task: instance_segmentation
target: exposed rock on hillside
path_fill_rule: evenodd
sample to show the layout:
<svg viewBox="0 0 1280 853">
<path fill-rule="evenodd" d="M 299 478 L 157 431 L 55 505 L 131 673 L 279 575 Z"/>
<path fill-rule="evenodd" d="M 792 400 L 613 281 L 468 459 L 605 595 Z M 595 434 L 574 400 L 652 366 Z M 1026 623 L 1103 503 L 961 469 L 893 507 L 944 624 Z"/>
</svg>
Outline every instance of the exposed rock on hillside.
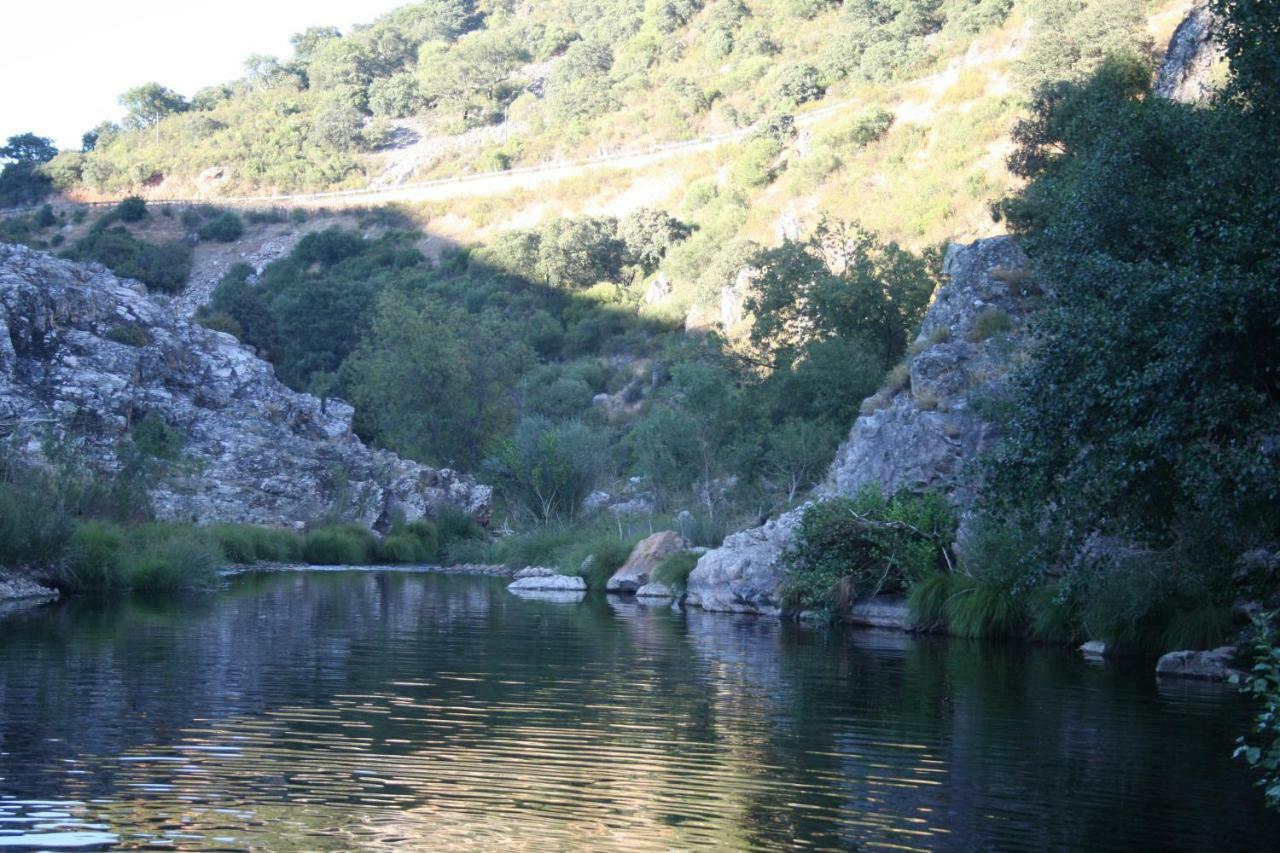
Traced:
<svg viewBox="0 0 1280 853">
<path fill-rule="evenodd" d="M 977 396 L 998 390 L 1013 361 L 1014 343 L 1004 330 L 1016 327 L 1023 309 L 1020 290 L 1026 287 L 1023 254 L 1011 238 L 1000 237 L 950 247 L 943 269 L 949 280 L 937 291 L 908 364 L 911 382 L 893 395 L 873 397 L 882 407 L 857 419 L 816 495 L 819 500 L 853 495 L 868 484 L 879 483 L 887 493 L 903 488 L 947 490 L 960 506 L 973 500 L 961 475 L 964 464 L 989 447 L 995 437 L 993 427 L 972 410 Z M 710 610 L 777 613 L 783 576 L 778 560 L 791 542 L 803 511 L 801 507 L 758 527 L 728 536 L 722 546 L 703 555 L 688 581 L 688 602 Z"/>
<path fill-rule="evenodd" d="M 1186 103 L 1195 103 L 1205 98 L 1212 89 L 1212 79 L 1215 66 L 1224 59 L 1218 44 L 1213 40 L 1214 16 L 1205 5 L 1196 5 L 1174 32 L 1155 80 L 1153 92 L 1156 96 Z"/>
<path fill-rule="evenodd" d="M 109 471 L 118 467 L 117 448 L 128 439 L 133 424 L 152 412 L 185 436 L 184 455 L 192 464 L 178 466 L 150 491 L 157 515 L 170 519 L 292 524 L 335 510 L 369 524 L 385 523 L 394 512 L 413 520 L 451 503 L 487 521 L 491 491 L 454 471 L 430 469 L 385 451 L 367 449 L 351 431 L 352 407 L 291 391 L 275 378 L 272 368 L 228 335 L 204 329 L 151 300 L 139 283 L 120 279 L 96 264 L 75 264 L 23 247 L 0 244 L 0 422 L 27 458 L 39 462 L 45 435 L 76 440 L 91 463 Z"/>
</svg>

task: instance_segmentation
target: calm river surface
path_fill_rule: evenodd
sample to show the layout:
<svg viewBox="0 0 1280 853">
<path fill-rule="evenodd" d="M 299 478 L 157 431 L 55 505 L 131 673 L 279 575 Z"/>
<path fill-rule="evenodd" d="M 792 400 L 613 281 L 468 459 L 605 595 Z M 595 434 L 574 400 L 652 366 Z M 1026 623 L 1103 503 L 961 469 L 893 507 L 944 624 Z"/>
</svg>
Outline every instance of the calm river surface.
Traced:
<svg viewBox="0 0 1280 853">
<path fill-rule="evenodd" d="M 0 617 L 0 848 L 86 844 L 234 849 L 504 848 L 573 849 L 789 848 L 1221 850 L 1280 850 L 1280 824 L 1263 810 L 1251 777 L 1229 757 L 1249 710 L 1239 697 L 1208 684 L 1156 684 L 1148 664 L 1091 666 L 1070 652 L 881 633 L 807 631 L 770 621 L 592 599 L 577 604 L 521 600 L 495 579 L 407 573 L 282 573 L 242 575 L 218 593 L 176 600 L 74 601 Z"/>
</svg>

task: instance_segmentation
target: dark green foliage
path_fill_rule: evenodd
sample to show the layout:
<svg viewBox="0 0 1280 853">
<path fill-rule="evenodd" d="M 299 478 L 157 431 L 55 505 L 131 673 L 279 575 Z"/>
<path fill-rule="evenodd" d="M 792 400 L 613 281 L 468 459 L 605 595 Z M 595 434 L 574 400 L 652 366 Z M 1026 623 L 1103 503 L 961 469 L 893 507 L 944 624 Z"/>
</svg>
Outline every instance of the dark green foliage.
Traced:
<svg viewBox="0 0 1280 853">
<path fill-rule="evenodd" d="M 130 223 L 141 221 L 147 217 L 148 213 L 145 200 L 138 196 L 129 196 L 118 203 L 114 209 L 116 218 L 123 222 Z"/>
<path fill-rule="evenodd" d="M 363 565 L 372 562 L 377 554 L 377 540 L 369 530 L 358 524 L 347 524 L 319 528 L 305 534 L 302 546 L 302 556 L 304 561 L 312 565 Z"/>
<path fill-rule="evenodd" d="M 903 590 L 932 573 L 949 569 L 950 560 L 949 548 L 955 532 L 955 520 L 945 497 L 935 493 L 915 494 L 903 491 L 887 499 L 877 487 L 867 487 L 854 499 L 837 499 L 813 504 L 804 513 L 793 545 L 782 558 L 786 574 L 782 597 L 787 607 L 831 611 L 842 609 L 856 597 Z"/>
<path fill-rule="evenodd" d="M 632 261 L 648 271 L 654 270 L 671 247 L 688 238 L 691 232 L 690 228 L 665 212 L 649 208 L 641 208 L 629 214 L 618 222 L 617 235 L 622 241 Z"/>
<path fill-rule="evenodd" d="M 914 625 L 924 628 L 945 627 L 947 620 L 947 609 L 956 575 L 950 572 L 940 571 L 933 571 L 926 574 L 911 585 L 908 591 L 907 604 Z"/>
<path fill-rule="evenodd" d="M 1245 761 L 1262 775 L 1257 784 L 1264 789 L 1267 803 L 1272 809 L 1280 809 L 1280 647 L 1273 632 L 1263 622 L 1259 625 L 1261 637 L 1253 648 L 1254 663 L 1248 675 L 1231 677 L 1231 682 L 1248 694 L 1261 706 L 1255 717 L 1250 737 L 1240 737 L 1234 757 Z"/>
<path fill-rule="evenodd" d="M 104 335 L 105 338 L 114 342 L 136 347 L 143 347 L 150 343 L 149 336 L 144 328 L 135 324 L 121 324 L 110 327 Z"/>
<path fill-rule="evenodd" d="M 95 261 L 108 267 L 118 276 L 137 279 L 152 289 L 170 293 L 179 292 L 184 288 L 191 271 L 191 248 L 179 243 L 152 244 L 137 239 L 121 226 L 99 227 L 95 226 L 87 235 L 77 240 L 65 254 L 72 260 Z"/>
<path fill-rule="evenodd" d="M 94 592 L 132 590 L 173 590 L 206 587 L 215 583 L 223 562 L 223 554 L 215 539 L 208 531 L 191 526 L 171 524 L 146 524 L 133 527 L 123 527 L 106 522 L 90 521 L 79 525 L 69 541 L 66 558 L 60 567 L 57 582 L 62 589 L 75 592 Z"/>
<path fill-rule="evenodd" d="M 594 536 L 581 538 L 570 548 L 560 555 L 557 564 L 563 573 L 584 577 L 590 590 L 603 590 L 608 580 L 626 561 L 639 538 L 620 538 L 616 532 L 603 532 Z"/>
<path fill-rule="evenodd" d="M 750 340 L 777 366 L 798 363 L 809 345 L 834 338 L 864 342 L 880 355 L 882 371 L 905 352 L 908 336 L 916 331 L 935 283 L 928 263 L 893 244 L 880 244 L 871 233 L 854 224 L 823 221 L 806 242 L 786 241 L 779 248 L 763 251 L 754 259 L 761 272 L 746 307 L 755 317 Z"/>
<path fill-rule="evenodd" d="M 262 562 L 281 563 L 297 562 L 301 560 L 302 537 L 293 531 L 246 524 L 223 524 L 210 527 L 209 531 L 221 548 L 226 560 L 231 563 L 246 565 Z"/>
<path fill-rule="evenodd" d="M 424 564 L 434 562 L 439 551 L 439 536 L 435 525 L 426 519 L 394 526 L 378 545 L 378 556 L 382 561 L 396 563 Z"/>
<path fill-rule="evenodd" d="M 696 566 L 699 558 L 697 554 L 686 551 L 682 551 L 667 556 L 654 570 L 650 580 L 667 586 L 673 593 L 679 595 L 685 591 L 688 577 Z"/>
<path fill-rule="evenodd" d="M 51 205 L 46 204 L 41 206 L 33 218 L 33 223 L 36 227 L 41 229 L 50 227 L 58 223 L 58 218 L 54 213 Z"/>
<path fill-rule="evenodd" d="M 1280 232 L 1279 159 L 1274 141 L 1280 128 L 1269 101 L 1280 82 L 1272 48 L 1278 13 L 1249 4 L 1224 8 L 1233 79 L 1222 96 L 1200 107 L 1149 97 L 1147 65 L 1128 60 L 1106 63 L 1086 83 L 1047 90 L 1017 134 L 1020 149 L 1012 165 L 1031 182 L 1002 208 L 1014 230 L 1022 234 L 1039 279 L 1053 284 L 1053 296 L 1039 313 L 1032 359 L 1018 371 L 1005 407 L 1004 441 L 985 468 L 987 511 L 995 517 L 1023 511 L 1034 530 L 1051 520 L 1062 529 L 1048 557 L 1065 568 L 1064 585 L 1089 636 L 1139 649 L 1164 650 L 1173 642 L 1211 643 L 1222 636 L 1233 558 L 1248 547 L 1280 538 L 1280 457 L 1270 445 L 1280 426 Z M 1085 549 L 1095 533 L 1135 547 Z"/>
<path fill-rule="evenodd" d="M 776 84 L 777 95 L 781 100 L 798 105 L 821 98 L 825 91 L 820 79 L 818 69 L 811 65 L 797 64 L 784 67 L 778 77 Z"/>
<path fill-rule="evenodd" d="M 131 441 L 136 452 L 145 458 L 163 461 L 176 461 L 180 456 L 185 440 L 184 434 L 179 430 L 168 425 L 162 417 L 154 413 L 148 413 L 134 424 L 131 431 Z"/>
<path fill-rule="evenodd" d="M 437 541 L 437 550 L 442 557 L 454 544 L 480 539 L 486 535 L 485 531 L 470 514 L 459 508 L 446 505 L 437 509 L 432 519 L 436 529 Z"/>
<path fill-rule="evenodd" d="M 38 201 L 46 196 L 53 188 L 52 180 L 41 167 L 56 156 L 57 150 L 51 140 L 31 133 L 25 133 L 9 137 L 5 145 L 0 147 L 0 160 L 5 162 L 4 168 L 0 172 L 0 207 L 27 205 Z"/>
<path fill-rule="evenodd" d="M 201 226 L 198 231 L 199 239 L 223 242 L 232 242 L 240 238 L 244 231 L 244 223 L 240 216 L 231 211 L 224 211 Z"/>
<path fill-rule="evenodd" d="M 1011 590 L 962 575 L 952 575 L 944 611 L 948 631 L 957 636 L 972 638 L 1006 638 L 1020 636 L 1025 633 L 1026 617 L 1022 602 Z"/>
<path fill-rule="evenodd" d="M 556 423 L 541 417 L 528 417 L 519 422 L 512 438 L 499 440 L 485 463 L 485 472 L 512 505 L 529 516 L 544 523 L 556 518 L 572 518 L 577 512 L 584 498 L 596 487 L 607 467 L 607 449 L 602 435 L 579 422 Z"/>
</svg>

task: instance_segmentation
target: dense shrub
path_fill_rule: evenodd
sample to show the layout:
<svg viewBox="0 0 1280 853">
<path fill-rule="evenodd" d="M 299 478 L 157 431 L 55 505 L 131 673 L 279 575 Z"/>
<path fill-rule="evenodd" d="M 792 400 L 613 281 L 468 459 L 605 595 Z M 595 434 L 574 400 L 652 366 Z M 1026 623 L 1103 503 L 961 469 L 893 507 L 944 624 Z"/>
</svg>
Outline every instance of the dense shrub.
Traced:
<svg viewBox="0 0 1280 853">
<path fill-rule="evenodd" d="M 223 242 L 233 242 L 241 237 L 244 231 L 244 223 L 239 215 L 231 211 L 225 211 L 209 220 L 198 229 L 199 239 Z"/>
<path fill-rule="evenodd" d="M 63 588 L 72 591 L 168 590 L 206 587 L 215 582 L 224 560 L 222 551 L 209 532 L 190 526 L 171 524 L 148 524 L 127 528 L 99 521 L 81 523 L 70 538 L 67 557 L 61 565 L 58 581 Z"/>
<path fill-rule="evenodd" d="M 1233 675 L 1230 679 L 1261 706 L 1254 719 L 1251 735 L 1239 738 L 1235 757 L 1245 761 L 1262 775 L 1257 784 L 1264 789 L 1267 804 L 1272 808 L 1280 810 L 1280 644 L 1276 643 L 1274 633 L 1264 624 L 1259 626 L 1261 635 L 1253 649 L 1254 663 L 1249 673 L 1243 676 Z"/>
<path fill-rule="evenodd" d="M 589 589 L 603 590 L 609 578 L 625 563 L 638 539 L 634 538 L 620 538 L 616 532 L 603 532 L 594 536 L 582 538 L 559 557 L 558 564 L 563 573 L 581 576 L 586 580 Z"/>
<path fill-rule="evenodd" d="M 422 564 L 436 562 L 439 552 L 439 538 L 436 525 L 426 519 L 394 526 L 379 544 L 379 558 L 385 562 Z"/>
<path fill-rule="evenodd" d="M 115 216 L 122 222 L 131 223 L 141 221 L 147 217 L 148 211 L 145 200 L 138 196 L 129 196 L 118 203 L 114 208 Z"/>
<path fill-rule="evenodd" d="M 1044 88 L 1030 118 L 1015 129 L 1018 148 L 1011 165 L 1030 183 L 1001 209 L 1028 249 L 1037 279 L 1053 283 L 1053 293 L 1037 316 L 1031 357 L 1015 372 L 1011 391 L 1000 407 L 1005 439 L 985 465 L 984 512 L 992 518 L 1025 517 L 1027 566 L 1056 565 L 1060 622 L 1074 623 L 1090 636 L 1139 650 L 1160 651 L 1181 643 L 1210 644 L 1224 637 L 1234 557 L 1249 547 L 1280 538 L 1276 483 L 1280 483 L 1280 457 L 1268 448 L 1280 425 L 1280 344 L 1270 319 L 1280 315 L 1280 239 L 1275 228 L 1280 159 L 1277 155 L 1276 65 L 1267 43 L 1276 27 L 1276 9 L 1221 3 L 1222 34 L 1233 73 L 1222 94 L 1199 107 L 1151 97 L 1149 63 L 1124 57 L 1102 63 L 1087 81 Z M 1045 580 L 1030 568 L 1020 583 L 1028 588 Z"/>
<path fill-rule="evenodd" d="M 302 556 L 304 561 L 312 565 L 363 565 L 372 562 L 377 554 L 377 540 L 368 529 L 358 524 L 347 524 L 320 528 L 306 533 L 303 539 Z"/>
<path fill-rule="evenodd" d="M 887 498 L 873 485 L 852 499 L 837 499 L 814 504 L 804 511 L 794 544 L 782 558 L 786 574 L 782 597 L 787 607 L 831 611 L 841 609 L 855 598 L 882 592 L 903 591 L 932 572 L 950 570 L 952 560 L 949 550 L 956 524 L 947 500 L 937 493 L 914 494 L 904 491 Z"/>
<path fill-rule="evenodd" d="M 293 531 L 247 524 L 223 524 L 210 527 L 209 531 L 221 548 L 227 561 L 236 564 L 251 564 L 261 562 L 288 563 L 301 560 L 302 537 Z"/>
<path fill-rule="evenodd" d="M 687 551 L 683 551 L 668 555 L 654 570 L 651 577 L 652 581 L 663 584 L 678 595 L 683 593 L 686 589 L 688 577 L 696 566 L 699 558 L 697 554 Z"/>
<path fill-rule="evenodd" d="M 191 249 L 180 243 L 152 244 L 135 238 L 123 226 L 103 227 L 96 226 L 88 234 L 77 240 L 65 254 L 72 260 L 94 261 L 105 265 L 119 276 L 137 279 L 152 289 L 171 293 L 180 291 L 185 286 L 191 270 Z"/>
</svg>

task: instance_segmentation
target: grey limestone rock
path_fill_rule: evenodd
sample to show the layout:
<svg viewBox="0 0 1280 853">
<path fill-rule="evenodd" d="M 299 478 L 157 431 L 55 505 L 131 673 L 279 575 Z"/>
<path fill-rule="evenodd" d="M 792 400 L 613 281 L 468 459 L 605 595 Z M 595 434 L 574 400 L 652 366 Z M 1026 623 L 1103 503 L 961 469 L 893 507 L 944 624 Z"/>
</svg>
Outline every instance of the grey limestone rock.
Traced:
<svg viewBox="0 0 1280 853">
<path fill-rule="evenodd" d="M 69 262 L 26 247 L 0 244 L 0 418 L 29 462 L 42 462 L 45 435 L 75 443 L 89 464 L 109 472 L 120 467 L 116 451 L 129 437 L 131 426 L 150 413 L 185 436 L 183 454 L 189 464 L 174 466 L 149 492 L 159 518 L 201 522 L 244 522 L 288 526 L 332 512 L 375 526 L 386 524 L 393 515 L 413 520 L 452 504 L 487 522 L 492 490 L 453 470 L 434 469 L 364 445 L 351 430 L 352 408 L 343 402 L 294 392 L 276 379 L 272 367 L 231 336 L 204 328 L 151 298 L 140 283 L 115 276 L 102 266 Z M 123 327 L 145 342 L 139 346 L 112 340 Z"/>
<path fill-rule="evenodd" d="M 911 382 L 890 397 L 884 406 L 857 419 L 836 455 L 823 484 L 814 492 L 818 501 L 853 495 L 871 483 L 886 490 L 937 488 L 948 493 L 962 511 L 973 499 L 962 473 L 966 463 L 991 446 L 998 436 L 993 426 L 977 415 L 972 404 L 978 395 L 998 394 L 1014 359 L 1023 315 L 1023 291 L 1029 288 L 1025 257 L 1012 238 L 998 237 L 950 247 L 943 266 L 947 279 L 939 288 L 927 312 L 908 367 Z M 804 508 L 790 511 L 762 526 L 730 535 L 721 546 L 702 556 L 688 581 L 688 602 L 712 610 L 778 613 L 783 573 L 778 561 L 790 544 Z M 1011 333 L 981 336 L 982 317 L 997 312 L 1004 315 Z"/>
</svg>

